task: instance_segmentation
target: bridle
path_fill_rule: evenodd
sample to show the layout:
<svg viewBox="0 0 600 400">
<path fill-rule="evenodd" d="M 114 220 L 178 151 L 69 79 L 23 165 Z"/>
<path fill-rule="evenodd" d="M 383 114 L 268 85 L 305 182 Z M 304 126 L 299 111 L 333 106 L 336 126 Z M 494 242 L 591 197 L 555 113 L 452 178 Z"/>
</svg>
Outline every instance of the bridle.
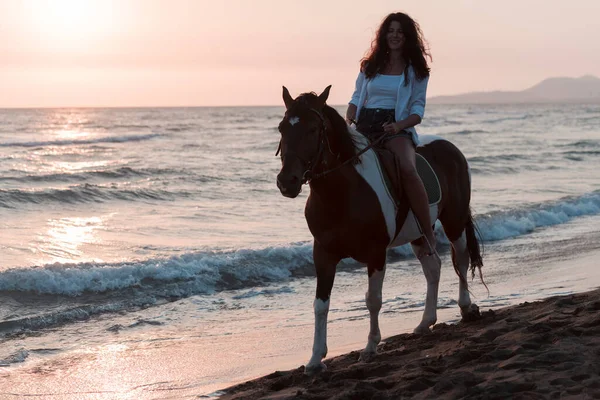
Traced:
<svg viewBox="0 0 600 400">
<path fill-rule="evenodd" d="M 313 108 L 309 108 L 310 111 L 315 113 L 319 118 L 321 122 L 319 133 L 319 148 L 315 156 L 312 160 L 306 161 L 295 152 L 288 152 L 288 154 L 282 154 L 280 158 L 284 159 L 288 155 L 296 156 L 307 168 L 302 177 L 302 185 L 309 183 L 314 180 L 321 178 L 343 167 L 345 165 L 357 161 L 361 155 L 383 141 L 387 135 L 387 133 L 385 133 L 365 147 L 353 156 L 333 168 L 314 174 L 315 168 L 321 163 L 320 159 L 325 147 L 325 143 L 326 141 L 330 154 L 335 155 L 331 149 L 329 142 L 328 136 L 325 134 L 327 129 L 324 117 L 319 111 Z M 276 157 L 281 151 L 281 140 L 280 140 L 276 154 Z"/>
<path fill-rule="evenodd" d="M 312 159 L 307 161 L 295 152 L 286 152 L 286 154 L 281 153 L 281 158 L 284 159 L 289 156 L 293 156 L 300 160 L 306 167 L 301 179 L 302 185 L 306 184 L 313 180 L 323 176 L 323 173 L 314 175 L 314 170 L 319 166 L 322 161 L 321 158 L 326 145 L 332 155 L 334 154 L 329 143 L 329 139 L 326 133 L 326 128 L 327 130 L 325 119 L 321 113 L 314 108 L 309 108 L 308 110 L 316 114 L 320 120 L 319 135 L 319 143 L 318 151 Z M 280 155 L 282 145 L 280 140 L 277 151 L 275 155 Z"/>
</svg>

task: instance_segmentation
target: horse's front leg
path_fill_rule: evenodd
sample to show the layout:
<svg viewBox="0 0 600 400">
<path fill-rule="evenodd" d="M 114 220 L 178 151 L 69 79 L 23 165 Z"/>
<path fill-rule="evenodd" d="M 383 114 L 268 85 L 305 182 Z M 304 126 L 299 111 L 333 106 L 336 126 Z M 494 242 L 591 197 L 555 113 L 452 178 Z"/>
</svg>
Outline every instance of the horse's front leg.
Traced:
<svg viewBox="0 0 600 400">
<path fill-rule="evenodd" d="M 317 241 L 314 241 L 313 256 L 316 271 L 317 281 L 316 296 L 314 303 L 315 325 L 314 338 L 312 356 L 305 368 L 305 374 L 310 375 L 326 370 L 325 364 L 320 361 L 327 355 L 327 320 L 330 302 L 330 296 L 334 280 L 337 265 L 341 257 L 327 252 Z"/>
<path fill-rule="evenodd" d="M 427 283 L 427 291 L 425 303 L 425 307 L 421 323 L 415 328 L 414 333 L 426 333 L 430 332 L 430 326 L 434 325 L 437 320 L 437 305 L 439 284 L 441 272 L 441 261 L 435 252 L 434 254 L 421 257 L 420 260 Z M 414 242 L 411 245 L 415 254 L 422 254 L 422 250 L 418 244 Z"/>
<path fill-rule="evenodd" d="M 377 350 L 377 346 L 381 340 L 381 336 L 378 317 L 382 304 L 382 288 L 385 274 L 386 258 L 386 253 L 384 250 L 380 258 L 374 262 L 368 263 L 368 271 L 369 279 L 368 290 L 365 295 L 366 304 L 370 314 L 370 331 L 368 337 L 368 342 L 366 347 L 359 358 L 363 361 L 370 361 L 376 354 Z"/>
</svg>

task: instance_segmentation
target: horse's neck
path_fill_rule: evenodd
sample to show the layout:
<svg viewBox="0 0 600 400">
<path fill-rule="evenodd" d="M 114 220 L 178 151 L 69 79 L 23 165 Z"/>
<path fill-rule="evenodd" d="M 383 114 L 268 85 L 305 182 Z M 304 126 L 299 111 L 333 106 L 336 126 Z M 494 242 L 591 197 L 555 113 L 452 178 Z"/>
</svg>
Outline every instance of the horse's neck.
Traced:
<svg viewBox="0 0 600 400">
<path fill-rule="evenodd" d="M 345 198 L 354 194 L 353 192 L 357 186 L 355 180 L 360 178 L 360 176 L 353 166 L 351 162 L 340 166 L 341 162 L 337 161 L 328 163 L 323 172 L 335 168 L 339 168 L 316 180 L 310 182 L 311 191 L 317 194 L 324 203 L 340 204 L 339 202 Z"/>
<path fill-rule="evenodd" d="M 323 158 L 318 169 L 315 172 L 319 174 L 325 173 L 325 175 L 311 183 L 311 191 L 315 191 L 326 201 L 335 203 L 345 197 L 353 195 L 352 191 L 357 189 L 356 180 L 361 178 L 353 164 L 353 160 L 349 160 L 340 158 L 340 149 L 334 138 L 330 137 L 325 144 L 325 148 L 323 152 Z M 331 132 L 334 128 L 330 121 L 327 121 L 327 129 Z M 353 128 L 348 128 L 347 134 L 352 136 L 356 133 L 351 130 Z M 341 137 L 344 133 L 339 133 L 333 136 Z"/>
</svg>

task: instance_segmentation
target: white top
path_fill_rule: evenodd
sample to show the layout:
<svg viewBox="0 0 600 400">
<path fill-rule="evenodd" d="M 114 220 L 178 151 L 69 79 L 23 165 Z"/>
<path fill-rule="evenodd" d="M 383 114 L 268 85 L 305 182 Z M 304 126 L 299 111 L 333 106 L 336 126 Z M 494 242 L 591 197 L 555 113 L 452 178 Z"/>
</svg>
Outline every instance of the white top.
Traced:
<svg viewBox="0 0 600 400">
<path fill-rule="evenodd" d="M 429 76 L 422 80 L 417 80 L 413 67 L 409 66 L 407 70 L 407 76 L 409 80 L 408 85 L 402 83 L 398 88 L 395 106 L 395 118 L 397 122 L 405 119 L 410 115 L 415 114 L 423 118 L 426 101 L 426 93 Z M 360 114 L 360 110 L 367 104 L 367 85 L 370 80 L 366 78 L 363 72 L 360 72 L 357 78 L 355 89 L 350 103 L 357 106 L 357 118 Z M 418 144 L 418 136 L 414 127 L 405 129 L 412 134 L 414 143 Z"/>
<path fill-rule="evenodd" d="M 364 108 L 371 108 L 395 109 L 398 93 L 398 88 L 404 81 L 404 75 L 383 75 L 379 74 L 367 82 L 367 98 Z"/>
</svg>

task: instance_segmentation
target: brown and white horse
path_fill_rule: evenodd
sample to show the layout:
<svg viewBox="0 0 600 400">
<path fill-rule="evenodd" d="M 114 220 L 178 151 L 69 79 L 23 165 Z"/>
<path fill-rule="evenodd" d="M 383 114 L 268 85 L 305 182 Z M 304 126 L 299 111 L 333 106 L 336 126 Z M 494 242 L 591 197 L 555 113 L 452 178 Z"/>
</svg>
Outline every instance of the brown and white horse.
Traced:
<svg viewBox="0 0 600 400">
<path fill-rule="evenodd" d="M 410 242 L 415 254 L 420 254 L 421 240 L 419 230 L 398 235 L 410 214 L 406 196 L 402 197 L 398 205 L 386 193 L 379 168 L 376 163 L 373 149 L 364 150 L 369 143 L 360 133 L 348 126 L 338 112 L 326 104 L 330 86 L 319 96 L 314 93 L 305 93 L 293 100 L 285 86 L 282 91 L 286 112 L 279 126 L 281 137 L 280 145 L 282 168 L 277 177 L 277 185 L 283 195 L 290 198 L 298 196 L 304 183 L 309 183 L 311 191 L 305 206 L 305 217 L 314 239 L 313 256 L 317 278 L 316 297 L 314 303 L 315 327 L 312 357 L 306 366 L 305 373 L 312 374 L 323 370 L 326 366 L 321 362 L 327 353 L 327 318 L 330 302 L 330 297 L 337 265 L 342 258 L 350 257 L 367 265 L 369 280 L 366 302 L 370 315 L 370 331 L 366 347 L 360 357 L 365 360 L 372 358 L 381 339 L 378 318 L 382 303 L 382 290 L 388 248 Z M 471 192 L 469 167 L 463 154 L 449 141 L 438 138 L 417 148 L 417 152 L 424 156 L 437 174 L 443 198 L 432 210 L 432 221 L 439 219 L 452 246 L 452 258 L 455 270 L 460 277 L 458 302 L 464 320 L 478 314 L 478 307 L 471 302 L 466 280 L 468 269 L 482 268 L 482 261 L 469 204 Z M 427 281 L 427 292 L 423 317 L 415 332 L 420 333 L 428 332 L 437 319 L 436 311 L 441 264 L 438 255 L 422 257 L 420 261 Z"/>
</svg>

